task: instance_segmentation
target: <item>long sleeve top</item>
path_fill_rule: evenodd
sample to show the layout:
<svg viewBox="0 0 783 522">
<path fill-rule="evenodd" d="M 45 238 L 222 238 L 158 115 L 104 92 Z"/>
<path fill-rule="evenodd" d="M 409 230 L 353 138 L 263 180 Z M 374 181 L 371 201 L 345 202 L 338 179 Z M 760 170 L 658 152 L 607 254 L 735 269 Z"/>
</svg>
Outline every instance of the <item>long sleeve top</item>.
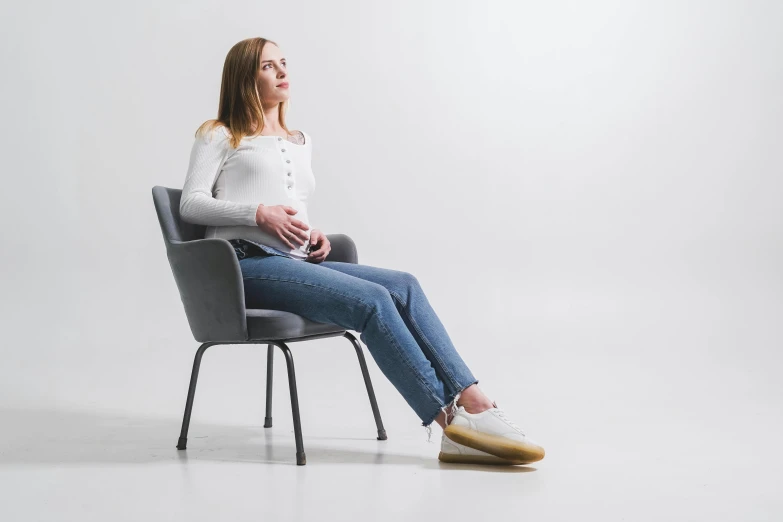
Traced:
<svg viewBox="0 0 783 522">
<path fill-rule="evenodd" d="M 299 131 L 304 143 L 299 144 L 278 136 L 245 136 L 235 150 L 229 144 L 229 130 L 221 126 L 196 138 L 191 149 L 190 159 L 180 203 L 180 216 L 185 221 L 196 224 L 206 225 L 205 238 L 243 239 L 250 242 L 271 247 L 297 259 L 305 259 L 308 255 L 310 227 L 307 206 L 315 189 L 315 179 L 311 167 L 312 141 L 308 133 Z M 288 239 L 298 248 L 292 249 L 279 238 L 261 229 L 256 222 L 256 212 L 259 204 L 291 206 L 299 211 L 292 216 L 308 225 L 308 238 L 302 246 L 292 239 Z"/>
</svg>

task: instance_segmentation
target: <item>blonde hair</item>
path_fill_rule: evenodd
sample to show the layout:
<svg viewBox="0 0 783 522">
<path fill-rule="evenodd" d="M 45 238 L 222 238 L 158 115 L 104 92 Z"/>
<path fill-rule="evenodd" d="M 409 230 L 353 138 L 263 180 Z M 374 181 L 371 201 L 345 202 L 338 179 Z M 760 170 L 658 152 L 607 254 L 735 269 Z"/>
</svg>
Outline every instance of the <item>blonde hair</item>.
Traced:
<svg viewBox="0 0 783 522">
<path fill-rule="evenodd" d="M 257 81 L 263 47 L 268 43 L 278 45 L 272 41 L 258 36 L 237 42 L 229 51 L 225 59 L 222 76 L 218 114 L 217 118 L 208 120 L 199 126 L 195 135 L 198 137 L 222 125 L 229 131 L 231 148 L 237 148 L 242 138 L 251 134 L 254 122 L 258 123 L 255 135 L 259 135 L 265 124 L 262 102 L 257 86 Z M 278 118 L 281 127 L 290 133 L 285 123 L 285 116 L 291 99 L 279 103 Z"/>
</svg>

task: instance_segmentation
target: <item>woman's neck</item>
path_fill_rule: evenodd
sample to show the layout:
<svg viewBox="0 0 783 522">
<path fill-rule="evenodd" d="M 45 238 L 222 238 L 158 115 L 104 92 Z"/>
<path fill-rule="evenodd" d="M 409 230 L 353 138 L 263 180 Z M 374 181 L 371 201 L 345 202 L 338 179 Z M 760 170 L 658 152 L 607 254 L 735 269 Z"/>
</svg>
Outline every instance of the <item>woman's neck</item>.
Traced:
<svg viewBox="0 0 783 522">
<path fill-rule="evenodd" d="M 265 124 L 262 131 L 263 135 L 284 135 L 288 136 L 288 133 L 281 127 L 279 127 L 279 104 L 275 104 L 267 107 L 263 107 Z M 257 132 L 257 126 L 254 127 L 253 133 Z M 271 125 L 270 122 L 274 122 L 278 125 L 276 126 Z"/>
</svg>

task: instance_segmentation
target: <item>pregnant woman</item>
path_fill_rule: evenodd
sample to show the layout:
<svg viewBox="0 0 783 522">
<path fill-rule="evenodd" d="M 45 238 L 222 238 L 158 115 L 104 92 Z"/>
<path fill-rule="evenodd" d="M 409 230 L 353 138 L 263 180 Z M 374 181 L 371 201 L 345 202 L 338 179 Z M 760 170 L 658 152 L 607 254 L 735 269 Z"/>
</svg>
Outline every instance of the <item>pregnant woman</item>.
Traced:
<svg viewBox="0 0 783 522">
<path fill-rule="evenodd" d="M 308 132 L 288 130 L 285 119 L 290 87 L 287 61 L 274 41 L 252 37 L 234 44 L 225 58 L 217 119 L 206 121 L 197 129 L 181 199 L 180 211 L 182 220 L 206 226 L 206 238 L 224 238 L 234 246 L 242 273 L 247 307 L 289 311 L 314 321 L 333 324 L 358 332 L 380 369 L 423 422 L 431 441 L 431 422 L 437 422 L 444 429 L 439 457 L 441 461 L 512 465 L 538 461 L 544 457 L 544 449 L 526 437 L 525 432 L 480 390 L 477 380 L 458 353 L 415 276 L 407 272 L 366 265 L 328 260 L 330 245 L 325 233 L 311 227 L 306 207 L 317 185 L 311 167 L 313 143 Z"/>
</svg>

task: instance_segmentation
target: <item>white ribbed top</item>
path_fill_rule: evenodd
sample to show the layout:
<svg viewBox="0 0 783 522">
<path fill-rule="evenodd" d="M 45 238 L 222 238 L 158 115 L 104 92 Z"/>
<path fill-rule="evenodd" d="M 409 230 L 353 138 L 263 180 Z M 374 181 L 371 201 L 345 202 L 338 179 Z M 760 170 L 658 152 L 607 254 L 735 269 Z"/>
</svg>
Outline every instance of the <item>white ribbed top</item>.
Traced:
<svg viewBox="0 0 783 522">
<path fill-rule="evenodd" d="M 309 241 L 293 250 L 283 241 L 259 228 L 254 219 L 258 205 L 287 205 L 299 210 L 294 216 L 311 228 L 307 212 L 307 205 L 315 189 L 315 179 L 311 168 L 312 138 L 302 130 L 306 142 L 300 145 L 277 136 L 244 137 L 236 150 L 230 147 L 228 129 L 222 126 L 194 140 L 180 204 L 180 215 L 184 221 L 207 226 L 205 238 L 244 239 L 273 247 L 300 259 L 306 258 Z M 295 246 L 297 241 L 290 240 Z"/>
</svg>

